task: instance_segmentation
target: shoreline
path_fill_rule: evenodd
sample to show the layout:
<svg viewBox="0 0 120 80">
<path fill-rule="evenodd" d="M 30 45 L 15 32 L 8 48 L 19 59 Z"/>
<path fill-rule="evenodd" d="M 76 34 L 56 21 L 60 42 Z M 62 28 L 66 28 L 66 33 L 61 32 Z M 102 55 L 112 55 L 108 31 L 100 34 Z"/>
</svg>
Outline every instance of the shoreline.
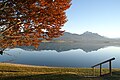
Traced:
<svg viewBox="0 0 120 80">
<path fill-rule="evenodd" d="M 109 69 L 105 68 L 102 69 L 102 74 L 107 76 L 103 77 L 105 76 L 101 77 L 99 77 L 99 68 L 96 68 L 95 77 L 93 74 L 93 69 L 91 68 L 78 68 L 62 67 L 57 67 L 41 66 L 26 65 L 20 64 L 4 63 L 0 63 L 0 80 L 19 80 L 17 79 L 22 80 L 79 80 L 77 79 L 84 80 L 97 80 L 101 79 L 99 80 L 104 80 L 104 78 L 108 80 L 117 80 L 115 79 L 119 80 L 120 78 L 120 68 L 116 69 L 112 68 L 113 76 L 109 76 Z"/>
<path fill-rule="evenodd" d="M 46 68 L 44 67 L 49 68 L 74 68 L 79 69 L 77 68 L 86 69 L 93 69 L 89 67 L 64 67 L 52 66 L 47 66 L 35 65 L 24 64 L 12 63 L 4 62 L 0 62 L 0 65 L 6 65 L 17 66 L 30 67 L 41 67 L 42 69 L 42 67 Z M 120 69 L 120 68 L 111 68 L 114 69 Z M 103 69 L 107 69 L 109 68 L 104 68 L 103 66 Z M 96 67 L 96 69 L 97 69 L 97 68 Z M 99 68 L 98 67 L 98 69 L 99 69 Z"/>
</svg>

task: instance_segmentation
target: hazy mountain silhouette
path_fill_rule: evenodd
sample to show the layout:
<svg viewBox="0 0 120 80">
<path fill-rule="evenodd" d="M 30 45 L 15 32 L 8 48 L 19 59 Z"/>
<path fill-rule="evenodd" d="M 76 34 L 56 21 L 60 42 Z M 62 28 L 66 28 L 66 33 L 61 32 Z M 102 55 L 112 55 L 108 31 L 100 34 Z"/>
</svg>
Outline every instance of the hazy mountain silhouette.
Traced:
<svg viewBox="0 0 120 80">
<path fill-rule="evenodd" d="M 44 43 L 45 42 L 41 43 L 37 49 L 36 49 L 32 46 L 24 46 L 18 47 L 24 49 L 25 50 L 32 51 L 37 50 L 35 51 L 48 50 L 56 50 L 58 52 L 66 51 L 70 50 L 81 49 L 86 52 L 96 51 L 101 48 L 108 46 L 104 44 L 97 45 L 99 44 L 92 44 L 78 43 L 77 42 L 73 43 L 62 43 L 52 42 Z"/>
<path fill-rule="evenodd" d="M 76 34 L 68 33 L 70 32 L 65 32 L 64 35 L 58 38 L 54 39 L 50 42 L 44 42 L 40 43 L 39 47 L 37 48 L 39 49 L 36 49 L 32 46 L 24 46 L 18 47 L 23 49 L 25 50 L 29 50 L 27 51 L 32 50 L 38 50 L 36 51 L 45 50 L 56 50 L 58 52 L 66 51 L 74 49 L 81 49 L 86 52 L 96 51 L 101 48 L 103 48 L 109 46 L 120 46 L 120 40 L 118 39 L 113 39 L 107 38 L 96 33 L 88 32 L 88 31 L 80 35 Z"/>
<path fill-rule="evenodd" d="M 52 40 L 61 40 L 69 42 L 70 41 L 79 41 L 77 42 L 82 41 L 93 41 L 97 40 L 98 41 L 103 40 L 107 40 L 109 39 L 96 33 L 94 33 L 86 31 L 86 32 L 80 35 L 76 34 L 68 33 L 70 32 L 65 32 L 64 35 L 58 38 Z"/>
<path fill-rule="evenodd" d="M 94 33 L 86 31 L 86 32 L 80 35 L 81 39 L 87 40 L 85 39 L 90 40 L 102 40 L 109 39 L 96 33 Z"/>
</svg>

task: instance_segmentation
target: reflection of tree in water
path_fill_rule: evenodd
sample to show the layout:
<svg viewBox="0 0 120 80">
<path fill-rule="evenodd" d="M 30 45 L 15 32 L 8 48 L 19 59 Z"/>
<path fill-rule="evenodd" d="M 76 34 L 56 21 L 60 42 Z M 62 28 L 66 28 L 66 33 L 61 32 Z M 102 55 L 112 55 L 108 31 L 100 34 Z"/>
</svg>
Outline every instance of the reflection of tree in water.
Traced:
<svg viewBox="0 0 120 80">
<path fill-rule="evenodd" d="M 0 54 L 3 55 L 3 51 L 1 50 L 0 49 Z"/>
<path fill-rule="evenodd" d="M 9 53 L 5 51 L 9 51 L 9 49 L 0 49 L 0 54 L 2 55 L 6 55 L 11 57 L 13 58 L 8 60 L 2 61 L 1 60 L 2 63 L 6 62 L 11 63 L 9 62 L 14 62 L 16 57 L 15 55 L 12 55 Z"/>
<path fill-rule="evenodd" d="M 3 51 L 6 50 L 1 48 L 0 51 L 1 56 L 2 55 L 6 52 Z"/>
</svg>

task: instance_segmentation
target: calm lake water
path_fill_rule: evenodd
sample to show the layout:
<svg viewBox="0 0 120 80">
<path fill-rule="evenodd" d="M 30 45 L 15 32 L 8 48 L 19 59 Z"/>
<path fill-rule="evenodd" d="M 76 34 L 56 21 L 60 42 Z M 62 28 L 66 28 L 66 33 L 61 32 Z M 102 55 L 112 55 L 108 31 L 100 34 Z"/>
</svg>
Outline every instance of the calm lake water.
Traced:
<svg viewBox="0 0 120 80">
<path fill-rule="evenodd" d="M 115 57 L 116 58 L 113 62 L 112 60 L 112 67 L 116 68 L 120 68 L 120 47 L 110 46 L 108 47 L 102 48 L 97 50 L 97 51 L 86 52 L 81 49 L 73 49 L 66 51 L 57 52 L 56 50 L 42 50 L 38 51 L 32 50 L 26 50 L 19 48 L 10 49 L 6 49 L 4 54 L 2 55 L 0 55 L 0 62 L 2 62 L 17 63 L 22 64 L 37 65 L 44 66 L 48 66 L 65 67 L 90 67 L 95 64 L 108 59 Z M 108 64 L 104 64 L 106 65 L 103 65 L 103 67 L 108 67 Z"/>
</svg>

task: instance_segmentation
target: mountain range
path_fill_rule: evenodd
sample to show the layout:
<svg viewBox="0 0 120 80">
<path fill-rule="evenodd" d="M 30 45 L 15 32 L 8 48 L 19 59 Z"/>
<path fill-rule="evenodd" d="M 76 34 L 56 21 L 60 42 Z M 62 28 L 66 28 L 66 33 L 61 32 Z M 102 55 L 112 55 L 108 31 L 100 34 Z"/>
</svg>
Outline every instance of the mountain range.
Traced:
<svg viewBox="0 0 120 80">
<path fill-rule="evenodd" d="M 83 41 L 81 42 L 88 41 L 86 42 L 91 41 L 102 41 L 109 40 L 111 39 L 100 35 L 99 34 L 86 31 L 85 33 L 84 31 L 84 33 L 80 35 L 78 34 L 74 34 L 67 32 L 65 32 L 63 36 L 60 37 L 52 40 L 55 40 L 53 41 L 58 40 L 68 42 L 72 41 L 75 42 L 79 42 Z"/>
<path fill-rule="evenodd" d="M 35 50 L 39 51 L 44 50 L 56 50 L 58 52 L 67 51 L 73 49 L 81 49 L 86 52 L 96 51 L 101 48 L 103 48 L 109 46 L 120 46 L 120 40 L 118 39 L 113 39 L 102 36 L 96 33 L 88 32 L 88 31 L 80 35 L 78 34 L 74 34 L 67 32 L 64 33 L 64 35 L 58 38 L 53 39 L 52 41 L 47 41 L 49 42 L 44 41 L 41 43 L 40 44 L 38 48 L 36 49 L 32 46 L 20 46 L 17 48 L 21 48 L 25 50 L 31 51 Z"/>
</svg>

